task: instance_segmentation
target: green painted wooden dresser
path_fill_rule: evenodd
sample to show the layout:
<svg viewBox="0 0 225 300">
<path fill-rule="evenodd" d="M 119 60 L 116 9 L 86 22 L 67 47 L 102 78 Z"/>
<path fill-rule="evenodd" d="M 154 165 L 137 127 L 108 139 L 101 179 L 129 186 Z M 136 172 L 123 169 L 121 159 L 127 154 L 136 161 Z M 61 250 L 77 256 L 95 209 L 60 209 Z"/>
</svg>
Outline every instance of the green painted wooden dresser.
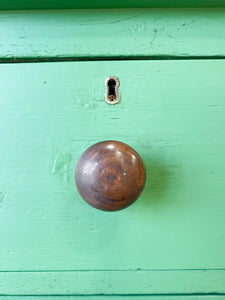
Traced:
<svg viewBox="0 0 225 300">
<path fill-rule="evenodd" d="M 0 4 L 0 237 L 0 300 L 27 299 L 77 299 L 186 300 L 225 300 L 225 237 L 224 233 L 225 191 L 225 10 L 225 1 L 115 1 L 111 3 L 104 1 L 35 1 L 31 2 L 11 0 Z M 75 186 L 74 177 L 75 166 L 81 154 L 91 145 L 102 140 L 117 140 L 129 144 L 140 154 L 146 167 L 147 179 L 145 188 L 140 198 L 130 207 L 117 212 L 104 212 L 87 205 L 80 196 Z M 120 82 L 119 92 L 120 101 L 113 106 L 105 102 L 105 79 L 109 76 L 116 76 Z"/>
</svg>

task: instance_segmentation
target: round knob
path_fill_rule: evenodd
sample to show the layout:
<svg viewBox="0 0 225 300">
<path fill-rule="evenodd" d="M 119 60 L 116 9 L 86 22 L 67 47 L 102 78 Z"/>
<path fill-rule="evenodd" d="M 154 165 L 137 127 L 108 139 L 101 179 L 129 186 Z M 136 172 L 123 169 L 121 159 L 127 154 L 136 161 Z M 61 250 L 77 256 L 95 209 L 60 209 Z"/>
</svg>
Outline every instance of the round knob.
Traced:
<svg viewBox="0 0 225 300">
<path fill-rule="evenodd" d="M 92 206 L 98 209 L 106 211 L 116 211 L 127 207 L 135 201 L 141 193 L 144 187 L 146 175 L 145 171 L 145 167 L 141 158 L 135 150 L 126 144 L 118 141 L 104 141 L 93 145 L 84 152 L 77 163 L 75 174 L 75 179 L 78 191 L 85 201 Z"/>
</svg>

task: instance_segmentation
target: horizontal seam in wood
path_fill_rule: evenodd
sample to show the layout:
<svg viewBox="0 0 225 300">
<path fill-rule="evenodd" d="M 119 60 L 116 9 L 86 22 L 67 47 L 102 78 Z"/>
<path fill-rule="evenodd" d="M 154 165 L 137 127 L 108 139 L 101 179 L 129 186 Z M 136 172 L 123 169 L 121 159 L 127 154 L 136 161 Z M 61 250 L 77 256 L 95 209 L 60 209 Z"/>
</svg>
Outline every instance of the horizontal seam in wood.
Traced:
<svg viewBox="0 0 225 300">
<path fill-rule="evenodd" d="M 47 270 L 9 270 L 3 271 L 5 270 L 0 271 L 0 275 L 2 273 L 63 273 L 63 272 L 67 273 L 72 272 L 70 273 L 81 272 L 180 272 L 178 271 L 183 272 L 189 271 L 187 272 L 200 271 L 225 271 L 225 269 L 223 268 L 219 268 L 215 269 L 135 269 L 131 270 L 127 269 L 123 270 L 124 269 L 112 270 L 114 269 L 108 270 L 100 270 L 96 269 L 90 270 Z"/>
<path fill-rule="evenodd" d="M 31 297 L 29 296 L 36 297 L 48 297 L 52 296 L 56 297 L 63 296 L 86 296 L 90 297 L 103 296 L 125 296 L 129 297 L 134 296 L 224 296 L 225 294 L 225 293 L 216 293 L 212 292 L 214 293 L 170 293 L 172 294 L 168 293 L 162 294 L 164 293 L 156 294 L 104 294 L 106 293 L 98 294 L 37 294 L 12 294 L 0 294 L 0 298 L 2 296 L 8 296 L 12 297 L 19 296 L 23 296 Z"/>
<path fill-rule="evenodd" d="M 119 57 L 115 56 L 106 57 L 108 56 L 92 57 L 48 57 L 26 58 L 19 58 L 21 57 L 15 58 L 14 57 L 8 58 L 0 58 L 0 63 L 32 63 L 53 62 L 67 62 L 78 61 L 76 62 L 83 61 L 115 61 L 115 60 L 119 61 L 146 60 L 204 60 L 217 59 L 215 60 L 225 59 L 225 55 L 223 56 L 117 56 Z"/>
</svg>

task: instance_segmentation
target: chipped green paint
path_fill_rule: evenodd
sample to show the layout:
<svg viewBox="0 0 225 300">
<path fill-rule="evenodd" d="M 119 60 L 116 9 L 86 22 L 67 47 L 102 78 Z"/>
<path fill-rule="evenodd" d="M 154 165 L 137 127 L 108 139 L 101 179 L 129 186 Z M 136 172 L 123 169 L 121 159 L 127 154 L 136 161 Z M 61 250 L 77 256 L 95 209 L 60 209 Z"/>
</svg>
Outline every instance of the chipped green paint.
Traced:
<svg viewBox="0 0 225 300">
<path fill-rule="evenodd" d="M 0 202 L 4 199 L 5 193 L 4 192 L 0 187 Z"/>
<path fill-rule="evenodd" d="M 129 61 L 4 64 L 0 65 L 0 89 L 1 93 L 0 112 L 1 152 L 0 161 L 1 165 L 0 178 L 1 186 L 7 195 L 1 203 L 0 216 L 0 293 L 17 295 L 100 294 L 125 294 L 224 293 L 224 287 L 224 195 L 225 191 L 224 180 L 225 160 L 224 151 L 225 113 L 224 98 L 225 60 Z M 74 185 L 74 171 L 76 163 L 82 152 L 94 143 L 106 139 L 120 140 L 134 147 L 141 155 L 146 166 L 148 179 L 143 194 L 135 204 L 123 211 L 111 214 L 92 209 L 80 197 Z M 104 80 L 111 75 L 119 77 L 121 101 L 115 105 L 108 105 L 104 100 Z"/>
<path fill-rule="evenodd" d="M 52 169 L 52 173 L 55 174 L 60 175 L 62 179 L 62 180 L 67 181 L 69 180 L 69 174 L 72 158 L 72 154 L 70 153 L 61 153 L 57 155 L 55 157 Z"/>
</svg>

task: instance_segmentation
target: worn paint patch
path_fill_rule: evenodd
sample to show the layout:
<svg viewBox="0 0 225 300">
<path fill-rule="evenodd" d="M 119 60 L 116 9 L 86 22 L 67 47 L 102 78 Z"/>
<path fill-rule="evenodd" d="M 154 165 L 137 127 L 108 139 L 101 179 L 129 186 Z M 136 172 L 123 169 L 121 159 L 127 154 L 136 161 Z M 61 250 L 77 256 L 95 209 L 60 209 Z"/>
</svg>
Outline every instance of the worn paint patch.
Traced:
<svg viewBox="0 0 225 300">
<path fill-rule="evenodd" d="M 52 173 L 58 175 L 59 175 L 63 182 L 64 181 L 69 182 L 70 177 L 69 174 L 70 167 L 72 159 L 72 155 L 69 153 L 61 153 L 57 155 L 56 156 L 53 163 L 52 169 Z"/>
<path fill-rule="evenodd" d="M 2 204 L 5 197 L 6 192 L 5 191 L 1 186 L 0 188 L 0 209 L 2 206 Z"/>
</svg>

